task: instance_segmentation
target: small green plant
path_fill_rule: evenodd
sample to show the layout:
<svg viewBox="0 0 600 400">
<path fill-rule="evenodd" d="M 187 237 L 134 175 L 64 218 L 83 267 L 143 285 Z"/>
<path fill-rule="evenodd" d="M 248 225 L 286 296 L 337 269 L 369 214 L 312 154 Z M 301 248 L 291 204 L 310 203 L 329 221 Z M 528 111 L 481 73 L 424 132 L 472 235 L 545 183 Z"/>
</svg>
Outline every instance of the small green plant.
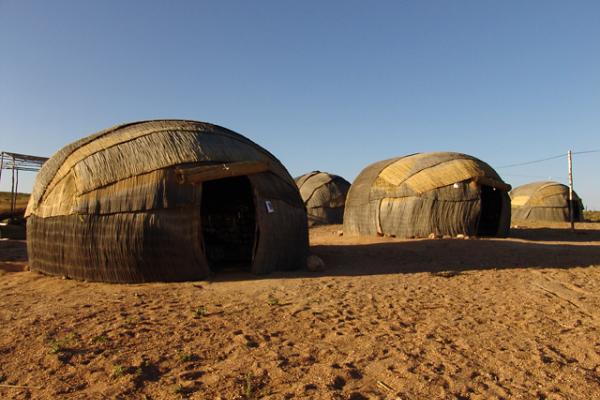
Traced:
<svg viewBox="0 0 600 400">
<path fill-rule="evenodd" d="M 79 336 L 74 332 L 69 332 L 65 337 L 65 342 L 70 343 L 77 342 L 79 338 Z"/>
<path fill-rule="evenodd" d="M 62 340 L 56 339 L 51 339 L 48 343 L 49 348 L 48 353 L 56 356 L 58 360 L 62 363 L 68 363 L 75 353 L 72 348 L 72 344 L 69 343 L 70 339 L 66 337 Z"/>
<path fill-rule="evenodd" d="M 7 377 L 3 374 L 0 374 L 0 383 L 4 382 L 5 380 L 6 382 Z"/>
<path fill-rule="evenodd" d="M 149 367 L 150 363 L 149 364 L 148 360 L 145 359 L 141 361 L 140 365 L 136 368 L 135 373 L 137 376 L 141 376 L 143 375 L 145 370 Z"/>
<path fill-rule="evenodd" d="M 265 376 L 260 376 L 254 375 L 251 371 L 241 377 L 241 379 L 238 378 L 238 382 L 242 385 L 241 390 L 241 394 L 243 399 L 248 400 L 255 400 L 260 399 L 271 394 L 271 390 L 266 386 Z"/>
<path fill-rule="evenodd" d="M 249 373 L 245 375 L 244 390 L 244 394 L 246 398 L 250 399 L 254 398 L 257 387 L 256 389 L 254 382 L 254 377 L 252 373 Z"/>
<path fill-rule="evenodd" d="M 257 400 L 262 398 L 271 394 L 271 390 L 267 387 L 265 385 L 264 377 L 256 376 L 251 373 L 249 373 L 243 376 L 242 383 L 243 384 L 242 391 L 242 395 L 245 400 Z"/>
<path fill-rule="evenodd" d="M 203 317 L 207 315 L 208 313 L 207 308 L 203 305 L 198 307 L 194 310 L 194 314 L 198 317 Z"/>
<path fill-rule="evenodd" d="M 98 343 L 102 344 L 108 342 L 108 337 L 105 335 L 97 335 L 99 336 L 95 336 L 92 340 L 93 343 Z"/>
<path fill-rule="evenodd" d="M 58 354 L 64 351 L 64 347 L 62 343 L 60 341 L 56 340 L 52 340 L 49 345 L 50 349 L 49 350 L 49 354 Z"/>
<path fill-rule="evenodd" d="M 177 384 L 173 390 L 174 394 L 181 395 L 185 394 L 186 393 L 186 389 L 185 388 L 182 384 Z"/>
<path fill-rule="evenodd" d="M 121 377 L 125 374 L 126 368 L 121 365 L 115 365 L 112 372 L 112 376 L 113 378 L 117 378 Z"/>
<path fill-rule="evenodd" d="M 184 363 L 188 362 L 193 361 L 195 357 L 193 353 L 189 353 L 181 352 L 179 354 L 179 358 L 180 362 Z"/>
<path fill-rule="evenodd" d="M 269 295 L 267 300 L 267 304 L 270 306 L 276 306 L 280 304 L 279 300 L 274 296 L 273 295 Z"/>
<path fill-rule="evenodd" d="M 49 342 L 49 354 L 54 354 L 59 355 L 63 353 L 69 353 L 69 348 L 76 344 L 76 342 L 81 338 L 78 334 L 74 332 L 70 332 L 61 339 L 52 338 Z"/>
</svg>

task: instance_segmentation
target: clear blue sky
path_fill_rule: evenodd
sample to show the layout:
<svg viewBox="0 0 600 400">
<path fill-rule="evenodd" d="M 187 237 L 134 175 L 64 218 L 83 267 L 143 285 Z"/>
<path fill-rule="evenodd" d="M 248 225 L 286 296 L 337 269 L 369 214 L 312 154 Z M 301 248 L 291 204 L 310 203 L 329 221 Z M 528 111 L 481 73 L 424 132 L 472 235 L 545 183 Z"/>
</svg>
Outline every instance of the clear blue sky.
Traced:
<svg viewBox="0 0 600 400">
<path fill-rule="evenodd" d="M 120 122 L 161 118 L 187 118 L 215 123 L 242 133 L 276 154 L 294 176 L 318 168 L 353 179 L 363 167 L 377 160 L 416 152 L 447 150 L 472 154 L 496 167 L 560 154 L 571 148 L 576 151 L 600 148 L 600 1 L 402 1 L 380 2 L 352 1 L 176 1 L 34 1 L 0 0 L 0 150 L 48 156 L 69 142 Z M 575 157 L 575 187 L 589 208 L 600 209 L 600 153 Z M 498 168 L 505 180 L 514 185 L 547 178 L 566 181 L 566 158 L 519 168 Z M 27 178 L 23 189 L 29 190 L 33 179 Z M 0 189 L 9 187 L 3 177 Z"/>
</svg>

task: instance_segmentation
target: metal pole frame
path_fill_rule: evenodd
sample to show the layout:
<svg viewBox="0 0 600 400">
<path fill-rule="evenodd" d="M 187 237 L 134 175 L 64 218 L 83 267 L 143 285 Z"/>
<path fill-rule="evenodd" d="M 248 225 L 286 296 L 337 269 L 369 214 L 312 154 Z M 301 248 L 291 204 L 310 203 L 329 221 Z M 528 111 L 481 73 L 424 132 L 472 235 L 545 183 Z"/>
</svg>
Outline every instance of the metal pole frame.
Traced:
<svg viewBox="0 0 600 400">
<path fill-rule="evenodd" d="M 16 211 L 16 206 L 18 195 L 19 174 L 19 169 L 16 169 L 16 173 L 15 188 L 14 202 L 13 209 L 14 210 Z M 14 218 L 14 213 L 12 216 L 13 220 Z"/>
<path fill-rule="evenodd" d="M 12 219 L 14 214 L 14 210 L 15 186 L 15 158 L 16 157 L 12 156 L 13 161 L 12 168 L 11 189 L 11 199 L 10 197 L 11 204 L 11 208 L 10 217 L 12 221 Z"/>
<path fill-rule="evenodd" d="M 573 179 L 572 156 L 572 152 L 570 149 L 568 152 L 568 159 L 569 193 L 569 215 L 570 227 L 573 232 L 574 230 L 574 221 L 573 198 Z"/>
</svg>

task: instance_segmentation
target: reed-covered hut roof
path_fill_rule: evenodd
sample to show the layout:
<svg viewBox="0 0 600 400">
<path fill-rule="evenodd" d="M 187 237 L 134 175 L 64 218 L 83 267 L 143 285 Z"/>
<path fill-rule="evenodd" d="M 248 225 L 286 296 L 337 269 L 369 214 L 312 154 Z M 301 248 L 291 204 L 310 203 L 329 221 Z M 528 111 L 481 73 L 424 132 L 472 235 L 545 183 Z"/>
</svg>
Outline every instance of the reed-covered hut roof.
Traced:
<svg viewBox="0 0 600 400">
<path fill-rule="evenodd" d="M 566 222 L 570 220 L 569 213 L 569 187 L 558 182 L 550 181 L 539 181 L 530 183 L 516 187 L 510 192 L 513 221 L 543 221 Z M 574 221 L 582 221 L 583 212 L 583 204 L 577 193 L 573 192 L 573 209 Z"/>
<path fill-rule="evenodd" d="M 212 270 L 206 236 L 219 237 L 223 245 L 228 234 L 234 240 L 242 241 L 240 232 L 220 233 L 219 222 L 226 229 L 235 229 L 231 218 L 246 218 L 238 224 L 245 225 L 246 245 L 251 271 L 258 273 L 301 266 L 306 256 L 308 244 L 305 210 L 294 181 L 285 168 L 272 154 L 250 140 L 228 129 L 203 122 L 179 120 L 158 120 L 119 125 L 79 140 L 62 148 L 46 162 L 38 175 L 26 212 L 28 219 L 28 249 L 31 268 L 45 273 L 89 280 L 116 282 L 175 281 L 205 278 Z M 246 197 L 246 204 L 233 198 Z M 212 209 L 203 209 L 210 202 Z"/>
<path fill-rule="evenodd" d="M 508 233 L 510 217 L 510 207 L 507 192 L 510 188 L 488 164 L 474 157 L 459 153 L 445 152 L 421 153 L 380 161 L 366 167 L 353 182 L 347 197 L 344 218 L 344 231 L 351 234 L 388 235 L 403 237 L 426 237 L 432 233 L 438 235 L 504 235 Z"/>
<path fill-rule="evenodd" d="M 324 224 L 342 224 L 344 208 L 347 193 L 350 187 L 350 183 L 340 176 L 320 171 L 314 171 L 298 177 L 295 180 L 307 210 L 309 226 Z"/>
</svg>

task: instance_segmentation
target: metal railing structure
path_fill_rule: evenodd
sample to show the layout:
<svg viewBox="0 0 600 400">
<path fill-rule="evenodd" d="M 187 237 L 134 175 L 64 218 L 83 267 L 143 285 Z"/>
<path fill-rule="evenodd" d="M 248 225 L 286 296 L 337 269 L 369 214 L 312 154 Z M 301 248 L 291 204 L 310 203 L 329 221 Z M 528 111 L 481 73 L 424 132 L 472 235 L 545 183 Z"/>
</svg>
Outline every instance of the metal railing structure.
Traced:
<svg viewBox="0 0 600 400">
<path fill-rule="evenodd" d="M 11 177 L 10 217 L 13 218 L 14 216 L 16 205 L 18 192 L 19 176 L 19 172 L 37 172 L 48 159 L 49 158 L 36 156 L 7 152 L 2 151 L 0 154 L 0 183 L 1 183 L 4 170 L 10 171 Z"/>
</svg>

